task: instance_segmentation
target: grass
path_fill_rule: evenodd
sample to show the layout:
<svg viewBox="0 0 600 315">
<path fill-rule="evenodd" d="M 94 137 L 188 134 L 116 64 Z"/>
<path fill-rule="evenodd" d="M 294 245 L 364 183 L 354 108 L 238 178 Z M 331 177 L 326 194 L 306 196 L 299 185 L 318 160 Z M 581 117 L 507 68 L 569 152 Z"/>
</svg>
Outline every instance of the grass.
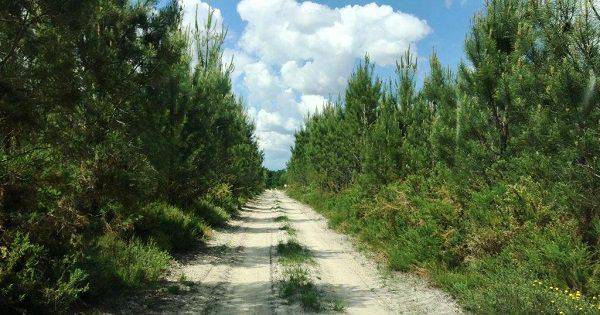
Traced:
<svg viewBox="0 0 600 315">
<path fill-rule="evenodd" d="M 280 284 L 280 295 L 290 303 L 298 302 L 305 311 L 313 312 L 328 311 L 343 311 L 344 307 L 341 301 L 327 297 L 314 283 L 310 275 L 310 269 L 306 266 L 314 263 L 313 255 L 308 249 L 300 244 L 297 240 L 292 238 L 286 242 L 280 242 L 277 247 L 277 251 L 280 263 L 284 266 L 283 275 L 283 279 Z"/>
<path fill-rule="evenodd" d="M 302 265 L 293 265 L 284 269 L 284 279 L 280 284 L 280 295 L 290 303 L 299 302 L 304 311 L 313 312 L 322 312 L 331 311 L 342 312 L 345 308 L 344 304 L 339 300 L 328 296 L 314 284 L 311 278 L 309 269 Z"/>
<path fill-rule="evenodd" d="M 289 301 L 289 302 L 298 301 L 304 310 L 313 312 L 324 311 L 326 308 L 321 298 L 321 294 L 310 278 L 309 271 L 301 266 L 293 266 L 293 267 L 285 269 L 284 274 L 285 281 L 281 282 L 281 296 Z"/>
<path fill-rule="evenodd" d="M 290 223 L 290 218 L 284 215 L 281 215 L 277 217 L 274 221 L 280 223 L 284 223 L 280 228 L 280 230 L 286 231 L 288 235 L 292 236 L 296 236 L 296 231 L 292 226 Z"/>
<path fill-rule="evenodd" d="M 297 232 L 289 223 L 285 223 L 284 225 L 280 227 L 280 230 L 286 231 L 290 236 L 294 236 L 298 233 Z"/>
<path fill-rule="evenodd" d="M 277 252 L 280 258 L 280 262 L 284 265 L 295 265 L 307 263 L 313 263 L 313 258 L 311 252 L 305 247 L 301 245 L 296 239 L 291 239 L 286 242 L 280 242 L 277 246 Z"/>
<path fill-rule="evenodd" d="M 279 223 L 282 222 L 288 222 L 290 221 L 289 217 L 288 217 L 284 215 L 281 215 L 277 217 L 274 220 L 274 221 Z"/>
</svg>

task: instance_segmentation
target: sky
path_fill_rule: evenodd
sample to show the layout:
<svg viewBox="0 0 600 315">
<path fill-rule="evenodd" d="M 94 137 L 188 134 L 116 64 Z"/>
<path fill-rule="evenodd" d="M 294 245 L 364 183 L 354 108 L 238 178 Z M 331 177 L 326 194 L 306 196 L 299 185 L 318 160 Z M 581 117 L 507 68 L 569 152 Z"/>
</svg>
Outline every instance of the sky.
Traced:
<svg viewBox="0 0 600 315">
<path fill-rule="evenodd" d="M 201 19 L 206 16 L 209 8 L 214 8 L 216 21 L 228 29 L 223 60 L 233 60 L 235 67 L 232 79 L 235 93 L 244 99 L 246 111 L 256 125 L 256 134 L 259 145 L 265 155 L 264 166 L 272 170 L 283 169 L 290 157 L 296 131 L 301 128 L 308 114 L 318 112 L 328 100 L 343 94 L 347 80 L 357 63 L 367 54 L 376 65 L 376 73 L 384 79 L 392 78 L 395 63 L 409 47 L 418 59 L 419 81 L 428 73 L 428 57 L 434 50 L 445 66 L 455 69 L 464 57 L 463 42 L 470 28 L 473 15 L 482 9 L 482 0 L 327 0 L 320 1 L 276 0 L 177 0 L 184 11 L 183 24 L 192 25 L 196 15 Z"/>
</svg>

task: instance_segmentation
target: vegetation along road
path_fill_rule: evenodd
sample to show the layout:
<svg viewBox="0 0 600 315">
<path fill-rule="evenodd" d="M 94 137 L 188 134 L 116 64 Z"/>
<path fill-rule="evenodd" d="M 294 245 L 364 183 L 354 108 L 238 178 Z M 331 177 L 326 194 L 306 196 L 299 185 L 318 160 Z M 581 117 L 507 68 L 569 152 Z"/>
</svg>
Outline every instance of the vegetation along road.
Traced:
<svg viewBox="0 0 600 315">
<path fill-rule="evenodd" d="M 328 229 L 324 218 L 309 207 L 286 196 L 284 192 L 276 190 L 268 190 L 245 206 L 239 217 L 231 222 L 229 227 L 216 232 L 207 247 L 180 260 L 181 264 L 172 271 L 168 281 L 163 284 L 166 290 L 153 290 L 141 300 L 135 297 L 116 312 L 170 313 L 269 314 L 291 314 L 309 311 L 340 312 L 356 314 L 420 313 L 437 314 L 448 314 L 461 313 L 460 309 L 448 295 L 427 285 L 423 280 L 404 274 L 385 274 L 377 268 L 374 262 L 355 250 L 348 238 Z M 288 244 L 299 244 L 298 249 Z"/>
<path fill-rule="evenodd" d="M 198 0 L 6 0 L 0 6 L 0 314 L 165 314 L 294 314 L 299 313 L 406 314 L 600 314 L 600 0 L 371 1 L 261 0 L 217 1 Z"/>
</svg>

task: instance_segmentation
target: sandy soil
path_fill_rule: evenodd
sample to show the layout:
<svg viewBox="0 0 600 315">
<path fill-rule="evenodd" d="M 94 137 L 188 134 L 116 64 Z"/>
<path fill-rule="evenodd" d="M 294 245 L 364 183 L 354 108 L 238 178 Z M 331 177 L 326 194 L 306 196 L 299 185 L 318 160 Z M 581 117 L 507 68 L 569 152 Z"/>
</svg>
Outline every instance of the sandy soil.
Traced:
<svg viewBox="0 0 600 315">
<path fill-rule="evenodd" d="M 460 309 L 454 301 L 445 293 L 429 286 L 422 280 L 414 276 L 398 273 L 392 275 L 381 272 L 376 264 L 354 248 L 350 240 L 345 236 L 328 229 L 326 219 L 309 207 L 286 196 L 283 192 L 275 191 L 274 193 L 281 202 L 282 207 L 298 232 L 298 239 L 312 251 L 319 266 L 320 278 L 319 284 L 327 290 L 334 292 L 337 296 L 346 306 L 346 313 L 357 314 L 453 314 L 461 313 Z"/>
<path fill-rule="evenodd" d="M 345 312 L 352 314 L 451 314 L 460 313 L 460 309 L 450 297 L 437 289 L 432 288 L 416 277 L 403 274 L 384 275 L 373 262 L 354 249 L 349 239 L 328 229 L 324 218 L 309 207 L 289 198 L 282 191 L 270 190 L 245 206 L 239 218 L 231 222 L 231 227 L 217 232 L 206 248 L 179 259 L 170 276 L 159 290 L 154 289 L 120 304 L 116 313 L 187 313 L 226 314 L 290 314 L 302 312 L 297 305 L 286 305 L 278 296 L 277 283 L 279 276 L 276 253 L 276 244 L 287 237 L 280 229 L 281 223 L 273 221 L 277 216 L 284 215 L 289 216 L 291 225 L 297 230 L 297 239 L 312 251 L 317 263 L 314 277 L 320 290 L 342 302 L 345 306 Z"/>
</svg>

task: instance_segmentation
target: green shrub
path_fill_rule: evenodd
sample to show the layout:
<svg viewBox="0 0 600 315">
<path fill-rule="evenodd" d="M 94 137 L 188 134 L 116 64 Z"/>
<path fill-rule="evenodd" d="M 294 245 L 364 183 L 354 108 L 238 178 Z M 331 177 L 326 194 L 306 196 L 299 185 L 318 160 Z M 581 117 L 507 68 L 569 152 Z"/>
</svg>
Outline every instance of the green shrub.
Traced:
<svg viewBox="0 0 600 315">
<path fill-rule="evenodd" d="M 291 195 L 310 204 L 329 218 L 334 227 L 357 236 L 393 269 L 418 272 L 429 277 L 440 286 L 455 295 L 467 309 L 480 313 L 593 313 L 599 306 L 598 276 L 600 267 L 593 251 L 582 242 L 577 220 L 566 211 L 565 199 L 554 197 L 555 191 L 541 188 L 540 184 L 524 176 L 515 180 L 510 184 L 503 182 L 463 194 L 461 203 L 453 199 L 453 194 L 432 178 L 426 181 L 397 183 L 384 187 L 373 196 L 362 197 L 352 188 L 337 194 L 322 193 L 293 187 L 289 190 Z M 544 287 L 533 285 L 538 279 L 548 283 Z M 557 287 L 561 288 L 561 295 L 555 292 Z M 573 295 L 564 294 L 565 289 Z"/>
<path fill-rule="evenodd" d="M 178 251 L 192 248 L 197 245 L 200 239 L 208 235 L 210 231 L 209 227 L 199 218 L 192 213 L 187 213 L 176 207 L 163 203 L 152 203 L 144 208 L 141 213 L 141 219 L 136 222 L 135 227 L 136 232 L 144 239 L 148 241 L 152 240 L 162 249 L 170 251 Z"/>
<path fill-rule="evenodd" d="M 231 219 L 231 215 L 221 207 L 215 205 L 206 200 L 203 199 L 196 202 L 193 209 L 195 215 L 201 218 L 211 226 L 217 227 L 226 225 L 227 221 Z"/>
<path fill-rule="evenodd" d="M 43 246 L 31 243 L 28 235 L 17 233 L 9 243 L 8 247 L 0 246 L 0 297 L 0 310 L 14 308 L 13 310 L 22 308 L 43 311 L 63 312 L 87 290 L 86 275 L 76 264 L 77 260 L 73 257 L 67 255 L 54 261 L 49 260 L 47 251 Z"/>
<path fill-rule="evenodd" d="M 115 288 L 121 288 L 128 289 L 139 288 L 146 284 L 157 281 L 160 277 L 169 267 L 171 258 L 168 253 L 160 249 L 152 242 L 146 244 L 136 239 L 127 242 L 112 234 L 107 234 L 99 238 L 95 247 L 86 264 L 92 279 L 91 295 L 105 295 L 115 291 Z"/>
<path fill-rule="evenodd" d="M 220 184 L 210 189 L 204 198 L 203 197 L 204 201 L 221 208 L 225 210 L 228 214 L 235 214 L 239 210 L 241 206 L 244 202 L 243 199 L 238 198 L 234 195 L 232 190 L 232 186 L 227 184 Z"/>
</svg>

